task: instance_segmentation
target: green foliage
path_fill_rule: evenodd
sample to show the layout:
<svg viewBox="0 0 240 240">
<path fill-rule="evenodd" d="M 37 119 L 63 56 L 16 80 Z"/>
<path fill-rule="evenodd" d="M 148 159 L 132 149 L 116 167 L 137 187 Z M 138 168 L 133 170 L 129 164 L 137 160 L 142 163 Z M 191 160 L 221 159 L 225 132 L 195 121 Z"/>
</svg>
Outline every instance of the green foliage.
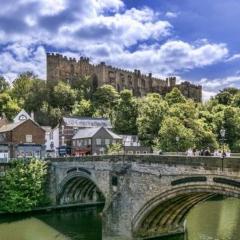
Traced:
<svg viewBox="0 0 240 240">
<path fill-rule="evenodd" d="M 112 111 L 116 106 L 118 102 L 119 98 L 119 94 L 118 93 L 114 87 L 110 85 L 104 85 L 99 88 L 96 91 L 93 96 L 93 104 L 96 110 L 96 115 L 98 115 L 102 117 L 106 117 L 112 119 Z"/>
<path fill-rule="evenodd" d="M 123 145 L 119 143 L 114 143 L 116 144 L 112 144 L 108 146 L 107 150 L 107 154 L 111 155 L 118 154 L 122 154 L 123 152 Z"/>
<path fill-rule="evenodd" d="M 154 140 L 157 136 L 164 116 L 166 113 L 168 109 L 168 105 L 162 98 L 159 94 L 153 93 L 149 94 L 145 97 L 139 101 L 139 107 L 138 112 L 139 112 L 137 120 L 138 132 L 140 138 L 143 143 L 147 146 L 151 146 L 152 145 Z"/>
<path fill-rule="evenodd" d="M 182 122 L 176 117 L 165 117 L 162 123 L 159 133 L 158 143 L 160 147 L 163 151 L 177 151 L 175 150 L 181 151 L 185 151 L 189 148 L 194 146 L 194 134 L 192 130 L 188 128 L 186 128 Z M 179 142 L 177 143 L 176 139 L 177 135 L 179 138 Z"/>
<path fill-rule="evenodd" d="M 51 104 L 53 107 L 57 107 L 64 111 L 65 112 L 70 112 L 76 100 L 77 94 L 76 90 L 72 89 L 70 85 L 66 83 L 62 82 L 60 82 L 55 86 L 54 86 L 52 94 Z"/>
<path fill-rule="evenodd" d="M 120 94 L 120 98 L 117 105 L 116 106 L 113 111 L 113 119 L 112 121 L 115 131 L 122 134 L 137 134 L 137 126 L 136 121 L 138 114 L 137 100 L 133 97 L 132 92 L 129 90 L 123 90 Z"/>
<path fill-rule="evenodd" d="M 75 102 L 74 107 L 73 105 L 72 115 L 80 116 L 85 117 L 92 117 L 94 113 L 94 109 L 91 101 L 89 100 L 82 99 L 80 102 Z"/>
<path fill-rule="evenodd" d="M 0 76 L 0 93 L 4 92 L 5 91 L 10 87 L 9 84 L 3 76 Z"/>
<path fill-rule="evenodd" d="M 32 209 L 41 205 L 45 200 L 45 193 L 44 186 L 46 178 L 47 170 L 47 166 L 43 161 L 39 160 L 31 160 L 27 163 L 23 160 L 17 160 L 11 163 L 11 167 L 6 171 L 6 175 L 2 179 L 1 183 L 1 187 L 3 190 L 3 194 L 0 200 L 0 207 L 2 211 L 11 212 L 19 212 L 28 211 Z"/>
<path fill-rule="evenodd" d="M 20 110 L 20 108 L 16 100 L 11 97 L 7 92 L 2 92 L 4 93 L 0 93 L 0 116 L 3 116 L 5 114 L 8 119 L 12 119 Z"/>
<path fill-rule="evenodd" d="M 178 103 L 184 103 L 186 102 L 186 98 L 183 96 L 179 89 L 175 87 L 171 92 L 166 94 L 165 99 L 168 103 L 170 105 L 172 105 Z"/>
</svg>

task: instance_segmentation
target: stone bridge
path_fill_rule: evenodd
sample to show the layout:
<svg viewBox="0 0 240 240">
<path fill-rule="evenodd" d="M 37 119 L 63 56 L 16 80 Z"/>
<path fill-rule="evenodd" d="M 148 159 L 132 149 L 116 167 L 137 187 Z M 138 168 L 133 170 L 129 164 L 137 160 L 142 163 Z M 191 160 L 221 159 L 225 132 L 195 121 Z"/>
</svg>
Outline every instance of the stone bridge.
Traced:
<svg viewBox="0 0 240 240">
<path fill-rule="evenodd" d="M 92 156 L 76 158 L 62 158 L 48 159 L 49 163 L 50 176 L 49 193 L 53 202 L 57 205 L 72 204 L 84 202 L 89 203 L 105 202 L 105 206 L 103 212 L 103 236 L 121 236 L 125 239 L 145 239 L 172 234 L 180 233 L 184 231 L 184 223 L 186 216 L 191 209 L 197 204 L 218 195 L 230 196 L 240 198 L 240 158 L 225 158 L 223 162 L 221 158 L 209 157 L 159 156 L 152 155 L 146 156 L 131 156 Z"/>
</svg>

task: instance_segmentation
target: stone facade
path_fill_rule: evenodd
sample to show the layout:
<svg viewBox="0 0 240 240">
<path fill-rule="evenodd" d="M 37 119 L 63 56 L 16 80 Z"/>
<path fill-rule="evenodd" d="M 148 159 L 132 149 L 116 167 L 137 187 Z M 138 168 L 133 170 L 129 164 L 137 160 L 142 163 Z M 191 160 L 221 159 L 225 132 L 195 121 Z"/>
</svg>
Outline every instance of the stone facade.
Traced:
<svg viewBox="0 0 240 240">
<path fill-rule="evenodd" d="M 135 96 L 143 96 L 151 92 L 156 92 L 162 95 L 164 95 L 172 90 L 173 86 L 179 88 L 182 93 L 187 97 L 192 99 L 198 102 L 202 102 L 202 87 L 185 82 L 180 84 L 176 84 L 176 77 L 170 77 L 165 79 L 155 78 L 150 72 L 148 75 L 142 74 L 140 70 L 129 71 L 111 66 L 105 64 L 105 62 L 95 65 L 89 62 L 89 58 L 82 57 L 78 60 L 72 58 L 68 58 L 59 54 L 53 54 L 47 53 L 47 82 L 50 86 L 54 86 L 60 81 L 64 81 L 70 83 L 74 83 L 75 80 L 80 78 L 86 75 L 91 76 L 93 86 L 96 88 L 101 86 L 104 84 L 110 84 L 120 91 L 124 89 L 128 89 L 132 90 Z"/>
<path fill-rule="evenodd" d="M 223 163 L 221 158 L 210 157 L 158 156 L 150 155 L 148 156 L 87 156 L 79 158 L 74 157 L 70 158 L 48 159 L 50 163 L 50 196 L 53 202 L 60 203 L 58 196 L 65 196 L 62 200 L 66 204 L 70 201 L 91 199 L 93 201 L 94 191 L 101 191 L 105 199 L 105 207 L 103 213 L 103 230 L 104 239 L 115 239 L 114 236 L 121 236 L 125 239 L 145 239 L 145 237 L 150 237 L 161 236 L 184 231 L 183 224 L 188 211 L 198 203 L 218 194 L 240 198 L 240 158 L 225 158 Z M 79 189 L 81 185 L 85 181 L 84 190 Z M 86 190 L 88 185 L 89 191 Z M 95 187 L 91 183 L 95 183 Z M 156 217 L 155 213 L 159 213 Z"/>
</svg>

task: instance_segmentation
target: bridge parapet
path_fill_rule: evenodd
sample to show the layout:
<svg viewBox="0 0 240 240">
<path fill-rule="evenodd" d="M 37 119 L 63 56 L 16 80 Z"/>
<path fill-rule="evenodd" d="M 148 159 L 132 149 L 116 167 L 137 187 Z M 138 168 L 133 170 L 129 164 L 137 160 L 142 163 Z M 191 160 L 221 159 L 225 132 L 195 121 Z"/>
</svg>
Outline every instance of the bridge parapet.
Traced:
<svg viewBox="0 0 240 240">
<path fill-rule="evenodd" d="M 223 158 L 216 157 L 194 156 L 196 157 L 177 156 L 153 155 L 103 155 L 99 156 L 84 156 L 80 157 L 50 158 L 45 159 L 50 162 L 87 162 L 91 161 L 96 162 L 101 162 L 105 161 L 113 163 L 120 162 L 128 162 L 132 163 L 135 162 L 141 164 L 164 164 L 176 166 L 179 165 L 189 166 L 199 168 L 197 167 L 202 167 L 207 170 L 222 169 L 232 169 L 230 170 L 236 172 L 240 171 L 240 157 L 232 157 L 221 159 Z"/>
</svg>

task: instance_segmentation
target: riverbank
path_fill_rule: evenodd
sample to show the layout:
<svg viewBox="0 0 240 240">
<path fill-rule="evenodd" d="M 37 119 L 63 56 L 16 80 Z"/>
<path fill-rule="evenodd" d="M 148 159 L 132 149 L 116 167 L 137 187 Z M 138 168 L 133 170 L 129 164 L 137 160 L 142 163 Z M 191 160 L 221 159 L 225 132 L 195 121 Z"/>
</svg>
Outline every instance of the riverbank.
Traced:
<svg viewBox="0 0 240 240">
<path fill-rule="evenodd" d="M 65 209 L 81 208 L 86 207 L 103 206 L 104 204 L 104 202 L 96 202 L 92 203 L 79 203 L 73 204 L 59 205 L 43 207 L 36 208 L 28 211 L 19 212 L 15 212 L 13 213 L 0 211 L 0 215 L 2 216 L 15 215 L 27 214 L 38 213 L 48 212 L 57 211 Z"/>
</svg>

